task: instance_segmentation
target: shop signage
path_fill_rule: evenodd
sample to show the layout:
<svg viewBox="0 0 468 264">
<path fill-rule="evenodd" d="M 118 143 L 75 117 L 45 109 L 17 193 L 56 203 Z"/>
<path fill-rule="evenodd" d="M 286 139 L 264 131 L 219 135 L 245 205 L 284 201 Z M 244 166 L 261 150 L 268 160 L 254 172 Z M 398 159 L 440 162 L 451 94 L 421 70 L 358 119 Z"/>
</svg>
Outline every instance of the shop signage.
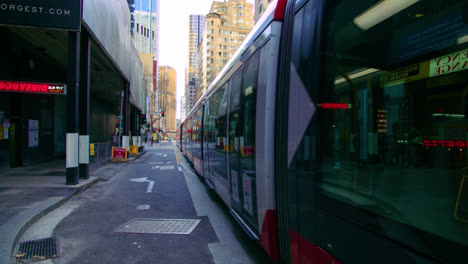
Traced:
<svg viewBox="0 0 468 264">
<path fill-rule="evenodd" d="M 112 147 L 112 153 L 111 160 L 114 161 L 126 161 L 127 159 L 127 150 L 126 148 L 122 148 Z"/>
<path fill-rule="evenodd" d="M 42 83 L 25 82 L 11 81 L 0 81 L 0 91 L 16 92 L 35 93 L 58 94 L 66 94 L 66 84 Z"/>
<path fill-rule="evenodd" d="M 65 1 L 61 0 L 2 0 L 0 3 L 0 24 L 7 25 L 28 26 L 44 28 L 65 29 L 63 30 L 80 31 L 81 16 L 81 0 L 69 0 Z"/>
<path fill-rule="evenodd" d="M 451 73 L 468 69 L 468 49 L 460 51 L 442 56 L 431 60 L 430 65 L 430 77 L 432 77 Z"/>
</svg>

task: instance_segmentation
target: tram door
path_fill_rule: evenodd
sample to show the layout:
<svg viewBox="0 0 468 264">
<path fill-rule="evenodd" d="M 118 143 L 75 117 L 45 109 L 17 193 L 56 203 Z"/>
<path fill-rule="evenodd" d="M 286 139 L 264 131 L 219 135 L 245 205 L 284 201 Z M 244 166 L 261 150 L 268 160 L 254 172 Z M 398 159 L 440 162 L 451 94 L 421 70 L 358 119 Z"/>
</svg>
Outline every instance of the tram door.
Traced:
<svg viewBox="0 0 468 264">
<path fill-rule="evenodd" d="M 256 182 L 255 159 L 256 152 L 255 148 L 256 122 L 256 102 L 259 56 L 259 52 L 255 52 L 246 62 L 243 68 L 234 74 L 231 81 L 231 90 L 229 116 L 229 146 L 228 150 L 230 154 L 230 183 L 232 207 L 254 231 L 258 231 L 258 227 Z"/>
<path fill-rule="evenodd" d="M 216 139 L 214 135 L 214 118 L 210 118 L 210 110 L 211 106 L 210 101 L 207 101 L 204 108 L 203 133 L 203 163 L 204 177 L 210 184 L 214 186 L 213 163 L 213 157 L 211 157 L 210 152 L 214 151 L 215 142 Z"/>
</svg>

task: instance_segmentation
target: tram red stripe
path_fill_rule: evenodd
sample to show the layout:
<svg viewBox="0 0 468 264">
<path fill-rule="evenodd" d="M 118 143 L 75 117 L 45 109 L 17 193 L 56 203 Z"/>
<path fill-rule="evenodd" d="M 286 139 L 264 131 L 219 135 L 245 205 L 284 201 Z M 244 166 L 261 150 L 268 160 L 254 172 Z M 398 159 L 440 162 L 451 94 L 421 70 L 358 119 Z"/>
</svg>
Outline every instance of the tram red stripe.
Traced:
<svg viewBox="0 0 468 264">
<path fill-rule="evenodd" d="M 267 210 L 263 221 L 262 228 L 260 235 L 260 244 L 264 249 L 273 261 L 278 262 L 279 260 L 278 234 L 277 229 L 276 210 Z"/>
<path fill-rule="evenodd" d="M 291 259 L 291 264 L 304 264 L 308 263 L 321 264 L 343 264 L 335 258 L 319 247 L 310 242 L 295 231 L 291 227 L 289 231 L 290 233 Z"/>
</svg>

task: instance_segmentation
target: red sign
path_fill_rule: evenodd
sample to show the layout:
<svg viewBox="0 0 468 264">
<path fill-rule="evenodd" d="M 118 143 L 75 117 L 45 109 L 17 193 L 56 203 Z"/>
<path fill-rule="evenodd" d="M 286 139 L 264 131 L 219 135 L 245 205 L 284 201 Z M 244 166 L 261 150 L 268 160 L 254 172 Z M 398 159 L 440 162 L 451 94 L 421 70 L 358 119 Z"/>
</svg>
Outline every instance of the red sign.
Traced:
<svg viewBox="0 0 468 264">
<path fill-rule="evenodd" d="M 112 153 L 111 160 L 116 161 L 126 161 L 127 157 L 127 150 L 126 148 L 122 148 L 112 147 Z"/>
<path fill-rule="evenodd" d="M 317 105 L 323 109 L 347 109 L 351 108 L 351 105 L 346 103 L 322 103 Z"/>
<path fill-rule="evenodd" d="M 241 155 L 244 156 L 254 156 L 255 154 L 255 147 L 253 146 L 243 146 L 245 147 L 241 147 Z"/>
<path fill-rule="evenodd" d="M 59 94 L 66 94 L 66 84 L 39 83 L 29 82 L 7 81 L 0 81 L 0 91 L 18 92 L 33 93 Z"/>
<path fill-rule="evenodd" d="M 436 147 L 440 146 L 450 148 L 454 147 L 455 148 L 467 148 L 468 144 L 468 141 L 456 140 L 423 140 L 423 146 L 430 147 Z"/>
</svg>

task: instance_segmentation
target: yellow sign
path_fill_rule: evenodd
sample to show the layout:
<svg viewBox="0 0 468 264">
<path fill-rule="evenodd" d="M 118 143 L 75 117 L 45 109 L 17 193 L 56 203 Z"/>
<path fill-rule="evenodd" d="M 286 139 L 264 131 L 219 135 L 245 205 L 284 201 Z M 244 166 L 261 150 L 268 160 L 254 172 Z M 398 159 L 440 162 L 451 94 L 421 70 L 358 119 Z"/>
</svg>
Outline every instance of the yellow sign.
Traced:
<svg viewBox="0 0 468 264">
<path fill-rule="evenodd" d="M 138 150 L 138 146 L 130 146 L 130 154 L 133 155 L 137 155 L 139 153 Z"/>
<path fill-rule="evenodd" d="M 468 49 L 463 50 L 454 53 L 448 54 L 444 56 L 433 59 L 430 62 L 430 77 L 432 77 L 468 69 Z"/>
<path fill-rule="evenodd" d="M 94 144 L 90 144 L 90 156 L 94 156 L 95 154 Z"/>
</svg>

